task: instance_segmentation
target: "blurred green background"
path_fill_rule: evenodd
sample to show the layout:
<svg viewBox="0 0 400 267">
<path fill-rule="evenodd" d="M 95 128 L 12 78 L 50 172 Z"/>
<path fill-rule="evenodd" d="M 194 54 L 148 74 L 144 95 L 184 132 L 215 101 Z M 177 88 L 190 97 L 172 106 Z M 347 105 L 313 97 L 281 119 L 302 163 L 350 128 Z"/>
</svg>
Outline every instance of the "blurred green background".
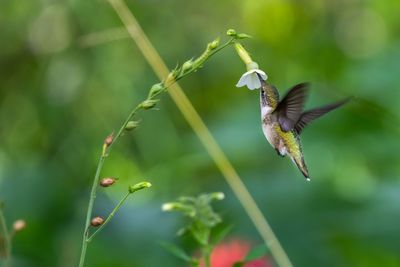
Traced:
<svg viewBox="0 0 400 267">
<path fill-rule="evenodd" d="M 396 0 L 380 1 L 273 1 L 182 1 L 128 0 L 128 5 L 170 68 L 202 52 L 206 44 L 230 28 L 253 35 L 243 43 L 282 94 L 293 84 L 305 81 L 313 83 L 307 107 L 314 107 L 351 95 L 357 97 L 353 102 L 314 123 L 303 132 L 303 148 L 312 180 L 308 184 L 290 160 L 279 158 L 262 135 L 257 92 L 234 87 L 245 68 L 231 47 L 226 49 L 210 60 L 202 70 L 182 80 L 181 85 L 233 163 L 275 231 L 295 266 L 400 266 L 400 89 L 400 22 L 399 18 L 400 2 Z M 0 198 L 4 203 L 8 224 L 21 217 L 27 221 L 28 227 L 15 237 L 13 250 L 14 266 L 75 266 L 78 258 L 90 186 L 104 138 L 119 127 L 132 107 L 145 97 L 151 85 L 158 81 L 136 46 L 127 36 L 118 17 L 106 1 L 14 1 L 2 0 L 0 6 Z M 141 127 L 121 139 L 106 162 L 102 176 L 120 177 L 118 184 L 105 190 L 100 188 L 94 213 L 105 216 L 125 192 L 127 185 L 148 179 L 154 186 L 133 196 L 100 235 L 89 246 L 86 266 L 161 266 L 185 266 L 157 244 L 158 240 L 181 242 L 174 234 L 184 223 L 178 215 L 161 213 L 161 204 L 182 195 L 196 195 L 203 192 L 224 191 L 227 198 L 216 205 L 226 224 L 236 225 L 230 236 L 240 236 L 257 243 L 262 242 L 249 219 L 200 143 L 169 97 L 165 93 L 157 111 L 153 110 L 140 113 Z"/>
</svg>

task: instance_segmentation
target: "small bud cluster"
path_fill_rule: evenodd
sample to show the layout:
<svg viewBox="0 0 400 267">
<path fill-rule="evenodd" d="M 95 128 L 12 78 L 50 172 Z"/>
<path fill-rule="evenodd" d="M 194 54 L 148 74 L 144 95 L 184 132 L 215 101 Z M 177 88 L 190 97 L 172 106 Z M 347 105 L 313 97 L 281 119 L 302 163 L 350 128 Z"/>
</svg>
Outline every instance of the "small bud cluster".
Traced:
<svg viewBox="0 0 400 267">
<path fill-rule="evenodd" d="M 212 53 L 212 51 L 216 49 L 219 45 L 219 39 L 217 39 L 208 44 L 206 49 L 203 53 L 203 54 L 198 57 L 194 62 L 194 64 L 197 68 L 201 67 L 203 63 L 207 60 Z"/>
<path fill-rule="evenodd" d="M 24 220 L 20 219 L 18 220 L 16 220 L 13 224 L 13 228 L 14 232 L 19 232 L 23 230 L 26 226 L 26 222 Z"/>
<path fill-rule="evenodd" d="M 133 121 L 128 121 L 128 122 L 125 126 L 125 130 L 128 131 L 130 131 L 138 127 L 139 125 L 139 121 L 135 121 L 131 120 Z"/>
<path fill-rule="evenodd" d="M 146 110 L 151 109 L 156 105 L 159 100 L 153 99 L 147 99 L 143 101 L 140 105 L 140 107 Z"/>
<path fill-rule="evenodd" d="M 112 185 L 116 182 L 117 179 L 112 177 L 105 177 L 107 178 L 103 178 L 100 182 L 100 185 L 103 187 L 108 187 Z"/>
<path fill-rule="evenodd" d="M 239 33 L 239 34 L 233 29 L 229 29 L 226 34 L 229 36 L 230 36 L 236 39 L 242 39 L 251 38 L 251 36 L 244 33 Z"/>
<path fill-rule="evenodd" d="M 104 219 L 101 217 L 97 216 L 97 217 L 92 218 L 91 223 L 92 226 L 95 227 L 101 226 L 104 222 Z"/>
<path fill-rule="evenodd" d="M 179 231 L 178 233 L 190 232 L 195 239 L 201 244 L 208 244 L 208 237 L 210 230 L 222 221 L 221 217 L 212 209 L 211 203 L 216 200 L 222 200 L 226 196 L 221 192 L 213 192 L 215 193 L 203 194 L 197 197 L 180 197 L 177 201 L 165 203 L 161 206 L 163 211 L 176 211 L 181 213 L 185 216 L 190 218 L 190 222 L 189 225 Z"/>
<path fill-rule="evenodd" d="M 154 84 L 151 88 L 149 92 L 148 98 L 150 98 L 158 94 L 164 90 L 165 90 L 165 85 L 164 87 L 163 83 L 156 83 L 158 84 Z"/>
<path fill-rule="evenodd" d="M 114 139 L 113 134 L 111 134 L 107 136 L 104 141 L 104 144 L 108 147 L 112 144 L 113 140 Z"/>
<path fill-rule="evenodd" d="M 152 185 L 151 183 L 147 182 L 141 182 L 134 185 L 130 186 L 129 187 L 128 189 L 129 193 L 133 193 L 140 190 L 151 187 Z"/>
<path fill-rule="evenodd" d="M 192 70 L 193 66 L 193 62 L 194 63 L 192 59 L 191 59 L 187 61 L 182 64 L 181 73 L 182 75 L 186 73 L 191 70 Z"/>
<path fill-rule="evenodd" d="M 112 144 L 114 140 L 114 135 L 113 133 L 109 135 L 105 138 L 103 145 L 102 155 L 105 156 L 107 155 L 107 150 Z"/>
<path fill-rule="evenodd" d="M 219 38 L 215 40 L 208 44 L 207 48 L 210 50 L 214 50 L 215 49 L 219 46 L 220 42 Z"/>
</svg>

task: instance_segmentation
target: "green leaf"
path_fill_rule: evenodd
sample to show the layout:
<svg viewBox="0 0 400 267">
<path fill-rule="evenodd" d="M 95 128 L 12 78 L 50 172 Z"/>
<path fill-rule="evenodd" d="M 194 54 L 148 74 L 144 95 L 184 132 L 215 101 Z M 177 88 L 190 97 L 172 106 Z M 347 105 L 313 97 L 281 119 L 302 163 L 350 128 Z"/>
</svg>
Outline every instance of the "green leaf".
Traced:
<svg viewBox="0 0 400 267">
<path fill-rule="evenodd" d="M 243 267 L 245 262 L 241 261 L 235 263 L 231 266 L 234 267 Z"/>
<path fill-rule="evenodd" d="M 176 256 L 178 258 L 184 261 L 188 262 L 192 262 L 193 260 L 186 252 L 177 246 L 171 243 L 165 242 L 160 241 L 159 244 L 172 254 Z"/>
<path fill-rule="evenodd" d="M 232 230 L 233 226 L 234 225 L 229 225 L 225 227 L 224 227 L 214 234 L 214 237 L 211 243 L 212 243 L 213 247 L 214 246 L 221 242 L 227 235 Z"/>
<path fill-rule="evenodd" d="M 268 249 L 266 245 L 264 244 L 259 246 L 258 246 L 250 250 L 248 254 L 246 256 L 244 260 L 244 261 L 249 262 L 247 261 L 252 261 L 260 258 L 264 256 L 268 251 Z"/>
</svg>

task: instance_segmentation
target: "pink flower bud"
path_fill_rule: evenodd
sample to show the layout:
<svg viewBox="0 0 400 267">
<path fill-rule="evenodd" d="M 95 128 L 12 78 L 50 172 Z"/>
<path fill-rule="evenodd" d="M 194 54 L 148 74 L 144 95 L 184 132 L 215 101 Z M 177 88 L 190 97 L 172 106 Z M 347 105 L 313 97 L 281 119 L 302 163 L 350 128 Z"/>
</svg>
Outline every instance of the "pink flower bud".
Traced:
<svg viewBox="0 0 400 267">
<path fill-rule="evenodd" d="M 93 227 L 97 227 L 103 224 L 104 223 L 104 219 L 100 217 L 95 217 L 91 220 L 91 224 Z"/>
<path fill-rule="evenodd" d="M 16 232 L 18 232 L 22 230 L 26 227 L 26 222 L 24 220 L 20 219 L 18 220 L 16 220 L 13 224 L 13 230 Z"/>
<path fill-rule="evenodd" d="M 109 135 L 105 138 L 104 143 L 108 148 L 112 143 L 114 138 L 113 133 Z"/>
<path fill-rule="evenodd" d="M 106 177 L 108 178 L 104 178 L 100 181 L 100 185 L 103 187 L 108 187 L 112 185 L 116 182 L 116 179 L 112 177 Z"/>
</svg>

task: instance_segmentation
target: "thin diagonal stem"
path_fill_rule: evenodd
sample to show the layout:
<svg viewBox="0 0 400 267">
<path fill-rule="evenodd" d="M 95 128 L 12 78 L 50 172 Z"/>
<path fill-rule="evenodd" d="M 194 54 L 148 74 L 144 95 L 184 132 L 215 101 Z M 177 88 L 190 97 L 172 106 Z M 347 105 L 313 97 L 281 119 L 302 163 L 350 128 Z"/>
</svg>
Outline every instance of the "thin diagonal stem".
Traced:
<svg viewBox="0 0 400 267">
<path fill-rule="evenodd" d="M 99 232 L 105 227 L 114 216 L 116 213 L 127 199 L 130 195 L 132 193 L 128 192 L 120 201 L 114 208 L 102 225 L 89 237 L 87 238 L 87 242 L 90 242 L 97 234 Z"/>
<path fill-rule="evenodd" d="M 279 242 L 267 221 L 254 200 L 230 162 L 215 140 L 197 112 L 178 84 L 175 84 L 168 90 L 173 100 L 197 135 L 215 163 L 220 170 L 227 182 L 242 205 L 266 244 L 269 248 L 278 265 L 282 267 L 292 267 L 292 264 Z M 126 5 L 122 0 L 108 0 L 115 10 L 124 24 L 131 37 L 135 42 L 161 81 L 169 74 L 168 69 L 163 61 L 143 31 L 135 18 Z"/>
<path fill-rule="evenodd" d="M 6 267 L 10 266 L 11 256 L 11 242 L 10 235 L 8 231 L 4 214 L 3 207 L 0 207 L 0 222 L 4 238 L 5 254 L 4 266 Z"/>
<path fill-rule="evenodd" d="M 87 239 L 89 232 L 90 223 L 93 209 L 94 202 L 96 197 L 96 191 L 99 181 L 100 174 L 103 166 L 106 155 L 102 154 L 99 160 L 92 186 L 91 191 L 88 207 L 86 218 L 85 227 L 82 239 L 82 243 L 81 254 L 79 263 L 79 267 L 83 267 L 85 259 L 88 242 Z"/>
</svg>

